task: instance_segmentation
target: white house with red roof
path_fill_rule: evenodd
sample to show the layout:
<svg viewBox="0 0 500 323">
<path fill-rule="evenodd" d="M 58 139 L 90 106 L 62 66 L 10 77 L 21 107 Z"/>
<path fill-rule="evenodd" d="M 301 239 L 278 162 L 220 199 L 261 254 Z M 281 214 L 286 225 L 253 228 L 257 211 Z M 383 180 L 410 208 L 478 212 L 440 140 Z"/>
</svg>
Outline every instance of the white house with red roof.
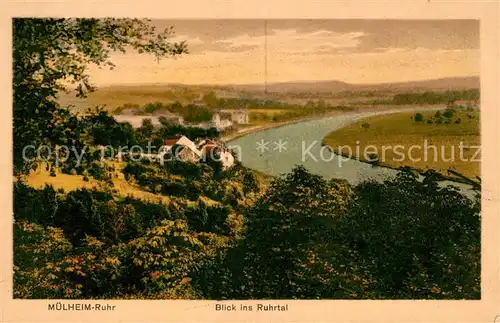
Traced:
<svg viewBox="0 0 500 323">
<path fill-rule="evenodd" d="M 163 146 L 159 149 L 158 156 L 161 161 L 164 161 L 167 154 L 169 154 L 174 158 L 179 159 L 190 162 L 197 162 L 202 157 L 202 153 L 196 146 L 192 141 L 185 136 L 177 136 L 177 137 L 166 139 Z M 175 151 L 171 150 L 175 147 Z"/>
<path fill-rule="evenodd" d="M 234 165 L 235 159 L 233 155 L 229 150 L 214 143 L 208 143 L 202 147 L 201 152 L 202 150 L 202 155 L 201 159 L 205 161 L 210 158 L 216 161 L 220 161 L 224 169 L 228 169 Z"/>
</svg>

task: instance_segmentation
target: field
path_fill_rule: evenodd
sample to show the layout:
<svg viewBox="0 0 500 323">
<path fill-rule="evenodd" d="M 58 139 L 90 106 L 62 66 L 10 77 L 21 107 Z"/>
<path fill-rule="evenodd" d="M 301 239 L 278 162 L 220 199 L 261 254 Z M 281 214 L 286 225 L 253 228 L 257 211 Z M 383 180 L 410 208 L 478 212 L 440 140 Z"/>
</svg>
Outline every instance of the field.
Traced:
<svg viewBox="0 0 500 323">
<path fill-rule="evenodd" d="M 56 170 L 56 176 L 50 176 L 50 172 L 45 169 L 45 166 L 41 166 L 27 176 L 26 181 L 33 188 L 41 189 L 47 185 L 51 185 L 56 189 L 62 189 L 66 192 L 73 191 L 79 189 L 88 189 L 104 187 L 106 182 L 97 180 L 92 177 L 87 181 L 83 180 L 83 175 L 75 175 L 65 174 Z M 116 194 L 121 197 L 125 197 L 130 196 L 137 199 L 154 203 L 162 203 L 167 205 L 172 201 L 169 197 L 161 194 L 157 194 L 147 191 L 139 185 L 126 180 L 122 171 L 124 163 L 107 161 L 108 165 L 114 166 L 115 170 L 113 176 L 113 189 Z M 272 177 L 257 171 L 252 171 L 255 175 L 258 181 L 265 187 L 267 187 Z M 173 178 L 182 179 L 177 175 L 172 175 Z M 209 203 L 211 203 L 210 199 L 203 197 Z"/>
<path fill-rule="evenodd" d="M 202 94 L 212 89 L 208 88 L 204 89 L 197 87 L 165 86 L 157 85 L 141 85 L 137 86 L 115 86 L 103 87 L 94 92 L 88 94 L 87 98 L 76 98 L 73 92 L 60 94 L 59 102 L 63 105 L 73 105 L 76 110 L 82 110 L 99 105 L 103 105 L 111 111 L 120 106 L 127 104 L 136 104 L 142 106 L 148 103 L 153 102 L 172 103 L 178 101 L 184 104 L 192 102 L 192 100 L 201 98 Z"/>
<path fill-rule="evenodd" d="M 339 148 L 347 145 L 352 149 L 354 157 L 363 161 L 369 161 L 371 153 L 377 153 L 379 165 L 392 167 L 409 166 L 422 171 L 433 169 L 445 175 L 449 175 L 447 170 L 453 170 L 472 179 L 480 175 L 480 163 L 473 160 L 480 160 L 480 153 L 474 157 L 478 149 L 467 146 L 480 146 L 480 111 L 457 110 L 454 116 L 446 123 L 447 118 L 435 118 L 436 111 L 430 111 L 422 112 L 423 121 L 415 122 L 415 113 L 400 113 L 368 118 L 333 132 L 325 137 L 324 141 L 334 152 L 348 153 L 348 148 Z M 459 145 L 462 141 L 464 146 L 463 153 L 463 158 L 461 158 Z M 356 149 L 359 145 L 359 155 Z M 456 123 L 459 118 L 461 123 Z M 435 150 L 432 146 L 438 147 Z M 371 145 L 375 147 L 367 147 Z"/>
<path fill-rule="evenodd" d="M 71 175 L 58 172 L 56 177 L 50 176 L 49 172 L 43 166 L 35 171 L 31 172 L 27 179 L 27 183 L 34 188 L 42 188 L 46 185 L 51 185 L 56 189 L 64 189 L 66 192 L 84 188 L 89 189 L 103 185 L 105 184 L 91 177 L 89 181 L 84 181 L 82 175 Z M 143 200 L 157 203 L 161 202 L 167 204 L 170 202 L 168 197 L 151 193 L 144 190 L 138 186 L 126 181 L 121 170 L 121 163 L 113 163 L 117 169 L 115 172 L 113 180 L 114 188 L 121 197 L 131 196 Z"/>
</svg>

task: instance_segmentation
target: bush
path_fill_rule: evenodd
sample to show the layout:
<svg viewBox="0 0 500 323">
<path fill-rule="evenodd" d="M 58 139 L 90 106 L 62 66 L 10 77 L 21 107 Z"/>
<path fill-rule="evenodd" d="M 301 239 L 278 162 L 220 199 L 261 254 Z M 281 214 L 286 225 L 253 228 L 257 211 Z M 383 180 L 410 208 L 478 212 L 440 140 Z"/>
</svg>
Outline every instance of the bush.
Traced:
<svg viewBox="0 0 500 323">
<path fill-rule="evenodd" d="M 455 115 L 456 111 L 452 108 L 448 108 L 444 111 L 443 116 L 446 118 L 451 118 Z"/>
<path fill-rule="evenodd" d="M 188 222 L 189 226 L 193 231 L 200 232 L 210 232 L 220 234 L 229 234 L 229 229 L 225 225 L 229 215 L 230 209 L 224 206 L 218 205 L 211 206 L 207 206 L 205 202 L 201 199 L 199 199 L 196 207 L 188 210 L 185 212 Z"/>
<path fill-rule="evenodd" d="M 210 167 L 207 168 L 205 164 L 201 163 L 200 164 L 196 163 L 191 163 L 177 160 L 173 160 L 165 163 L 165 167 L 168 172 L 172 174 L 179 175 L 183 176 L 190 179 L 198 179 L 202 177 L 206 173 L 210 172 Z"/>
<path fill-rule="evenodd" d="M 108 165 L 104 163 L 98 161 L 94 161 L 89 165 L 88 170 L 88 175 L 96 179 L 97 180 L 108 180 L 112 179 L 112 171 Z"/>
<path fill-rule="evenodd" d="M 419 122 L 419 123 L 424 121 L 424 116 L 420 113 L 416 113 L 414 117 L 415 122 Z"/>
</svg>

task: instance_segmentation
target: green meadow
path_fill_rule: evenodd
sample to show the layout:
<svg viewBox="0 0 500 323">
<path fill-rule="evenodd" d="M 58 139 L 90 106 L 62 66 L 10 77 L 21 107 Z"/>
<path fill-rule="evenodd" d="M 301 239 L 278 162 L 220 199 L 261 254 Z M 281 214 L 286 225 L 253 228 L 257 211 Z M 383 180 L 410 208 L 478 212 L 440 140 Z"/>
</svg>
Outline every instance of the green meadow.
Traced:
<svg viewBox="0 0 500 323">
<path fill-rule="evenodd" d="M 421 117 L 415 117 L 416 113 L 398 113 L 367 118 L 328 134 L 323 142 L 336 152 L 346 154 L 349 148 L 339 149 L 345 145 L 352 149 L 354 157 L 362 161 L 370 161 L 370 153 L 377 151 L 379 165 L 393 167 L 409 166 L 422 171 L 432 169 L 448 176 L 448 170 L 454 170 L 465 176 L 474 178 L 480 175 L 480 163 L 470 159 L 480 159 L 480 155 L 475 156 L 477 149 L 467 146 L 480 146 L 480 111 L 455 110 L 454 115 L 450 118 L 443 117 L 444 110 L 438 112 L 434 111 L 421 112 Z M 460 156 L 460 146 L 461 141 L 464 146 L 462 159 Z M 423 148 L 426 139 L 428 149 Z M 355 149 L 359 145 L 359 156 Z M 399 153 L 404 152 L 404 159 Z M 404 146 L 397 149 L 397 145 Z M 375 147 L 367 147 L 371 145 Z M 437 151 L 433 147 L 437 147 Z"/>
</svg>

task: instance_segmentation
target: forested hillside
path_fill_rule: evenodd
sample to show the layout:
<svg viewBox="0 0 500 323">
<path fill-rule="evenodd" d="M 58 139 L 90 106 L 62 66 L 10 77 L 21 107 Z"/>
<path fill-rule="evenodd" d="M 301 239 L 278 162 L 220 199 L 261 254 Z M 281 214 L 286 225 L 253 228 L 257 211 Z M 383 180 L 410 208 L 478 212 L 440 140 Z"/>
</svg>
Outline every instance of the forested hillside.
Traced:
<svg viewBox="0 0 500 323">
<path fill-rule="evenodd" d="M 180 176 L 182 168 L 166 169 L 146 163 L 129 163 L 122 171 L 145 190 L 168 197 L 168 203 L 152 202 L 118 194 L 111 188 L 82 189 L 65 192 L 49 186 L 39 190 L 18 182 L 14 187 L 14 264 L 14 297 L 19 298 L 121 298 L 192 299 L 474 299 L 480 298 L 480 229 L 479 200 L 473 203 L 453 189 L 438 189 L 435 183 L 420 183 L 411 172 L 402 172 L 397 179 L 384 183 L 367 182 L 354 187 L 340 180 L 325 180 L 298 167 L 285 177 L 273 179 L 269 187 L 243 166 L 216 177 L 208 165 Z"/>
</svg>

